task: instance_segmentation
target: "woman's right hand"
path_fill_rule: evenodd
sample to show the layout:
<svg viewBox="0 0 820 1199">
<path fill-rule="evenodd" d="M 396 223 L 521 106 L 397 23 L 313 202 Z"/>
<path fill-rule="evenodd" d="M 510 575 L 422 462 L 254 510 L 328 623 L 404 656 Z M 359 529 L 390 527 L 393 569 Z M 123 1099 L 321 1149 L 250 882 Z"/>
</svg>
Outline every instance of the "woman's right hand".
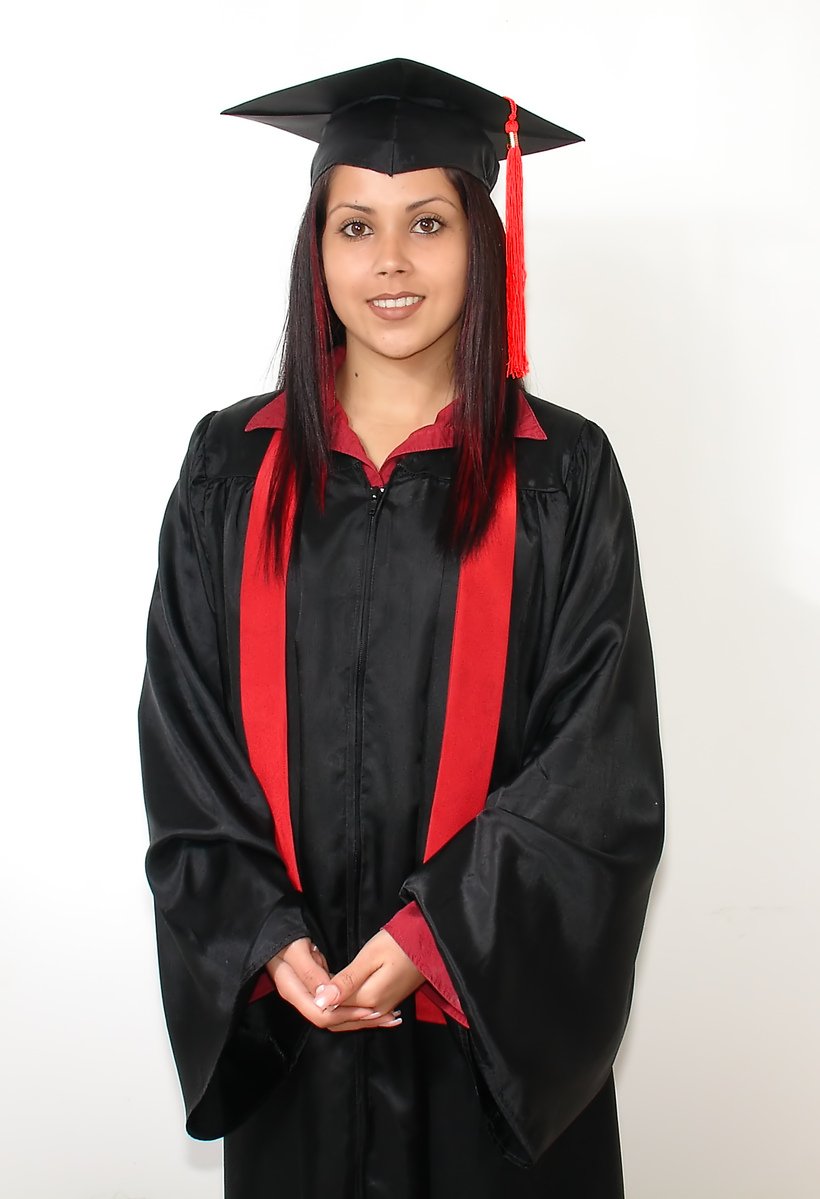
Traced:
<svg viewBox="0 0 820 1199">
<path fill-rule="evenodd" d="M 299 938 L 286 946 L 267 963 L 267 970 L 279 995 L 288 1002 L 315 1026 L 334 1032 L 355 1031 L 371 1028 L 395 1027 L 402 1022 L 391 1012 L 376 1015 L 371 1007 L 339 1005 L 336 1009 L 319 1009 L 314 1001 L 318 986 L 332 986 L 325 957 L 313 944 L 309 938 Z"/>
</svg>

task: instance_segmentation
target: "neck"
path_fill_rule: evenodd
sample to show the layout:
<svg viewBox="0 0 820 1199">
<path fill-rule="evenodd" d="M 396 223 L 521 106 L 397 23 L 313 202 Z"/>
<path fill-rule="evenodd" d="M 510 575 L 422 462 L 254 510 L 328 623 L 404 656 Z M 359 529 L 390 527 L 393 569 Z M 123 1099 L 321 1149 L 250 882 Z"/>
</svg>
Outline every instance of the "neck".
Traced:
<svg viewBox="0 0 820 1199">
<path fill-rule="evenodd" d="M 377 353 L 348 334 L 345 358 L 336 373 L 336 392 L 339 403 L 350 418 L 363 417 L 386 423 L 417 425 L 434 422 L 436 415 L 453 399 L 452 368 L 452 346 L 436 344 L 423 353 L 404 359 L 393 359 Z"/>
</svg>

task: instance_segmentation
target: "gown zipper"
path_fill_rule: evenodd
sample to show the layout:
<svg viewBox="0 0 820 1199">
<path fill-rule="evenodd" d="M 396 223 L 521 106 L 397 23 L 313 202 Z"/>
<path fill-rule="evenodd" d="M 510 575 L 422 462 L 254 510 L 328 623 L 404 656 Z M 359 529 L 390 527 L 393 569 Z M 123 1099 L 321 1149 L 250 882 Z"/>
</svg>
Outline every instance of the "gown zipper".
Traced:
<svg viewBox="0 0 820 1199">
<path fill-rule="evenodd" d="M 363 574 L 364 583 L 360 613 L 354 687 L 354 744 L 352 869 L 349 880 L 348 901 L 348 961 L 358 952 L 360 935 L 359 890 L 361 867 L 360 804 L 363 730 L 363 693 L 367 636 L 375 561 L 375 537 L 377 522 L 384 498 L 385 488 L 371 486 L 368 504 L 368 517 Z"/>
<path fill-rule="evenodd" d="M 363 589 L 360 612 L 354 685 L 354 743 L 352 868 L 348 874 L 347 911 L 347 961 L 351 961 L 360 948 L 360 913 L 359 894 L 361 867 L 360 803 L 363 730 L 363 693 L 367 638 L 375 561 L 375 545 L 378 516 L 382 507 L 386 487 L 371 486 L 368 502 L 368 519 L 365 544 L 363 574 Z M 365 1191 L 364 1166 L 367 1129 L 367 1113 L 365 1039 L 354 1034 L 355 1119 L 354 1124 L 354 1199 L 364 1199 Z"/>
</svg>

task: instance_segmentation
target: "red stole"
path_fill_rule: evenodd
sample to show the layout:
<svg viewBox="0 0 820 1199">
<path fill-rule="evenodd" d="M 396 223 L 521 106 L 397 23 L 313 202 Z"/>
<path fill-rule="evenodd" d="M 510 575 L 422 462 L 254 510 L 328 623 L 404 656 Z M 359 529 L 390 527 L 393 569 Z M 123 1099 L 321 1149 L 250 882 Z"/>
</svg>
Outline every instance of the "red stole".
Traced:
<svg viewBox="0 0 820 1199">
<path fill-rule="evenodd" d="M 478 551 L 461 563 L 458 582 L 442 747 L 423 860 L 427 861 L 444 843 L 479 813 L 486 800 L 496 748 L 508 644 L 516 527 L 516 473 L 512 463 L 504 478 L 489 530 Z M 295 853 L 290 810 L 287 741 L 285 570 L 283 577 L 264 576 L 262 546 L 267 516 L 266 507 L 278 436 L 275 430 L 256 479 L 249 515 L 240 594 L 240 678 L 242 714 L 250 761 L 271 809 L 276 845 L 295 889 L 302 890 Z M 445 1016 L 435 1004 L 417 990 L 415 994 L 416 1019 L 445 1024 Z M 294 488 L 289 493 L 285 563 L 289 560 L 294 511 Z M 252 999 L 274 989 L 267 973 L 260 974 Z"/>
</svg>

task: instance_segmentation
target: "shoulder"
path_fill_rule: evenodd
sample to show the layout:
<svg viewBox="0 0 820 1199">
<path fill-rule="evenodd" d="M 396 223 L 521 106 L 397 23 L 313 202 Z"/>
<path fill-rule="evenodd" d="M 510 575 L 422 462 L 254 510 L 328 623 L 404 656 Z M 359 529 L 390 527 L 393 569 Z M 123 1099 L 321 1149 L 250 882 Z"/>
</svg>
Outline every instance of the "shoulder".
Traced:
<svg viewBox="0 0 820 1199">
<path fill-rule="evenodd" d="M 599 449 L 608 444 L 606 434 L 600 426 L 584 414 L 549 401 L 524 390 L 524 396 L 545 436 L 543 440 L 531 438 L 520 438 L 517 443 L 517 461 L 520 486 L 537 489 L 564 489 L 582 451 Z"/>
<path fill-rule="evenodd" d="M 191 448 L 196 458 L 196 475 L 203 481 L 240 477 L 255 478 L 271 437 L 271 430 L 262 427 L 247 432 L 246 427 L 253 416 L 269 403 L 279 392 L 271 391 L 243 399 L 203 417 L 194 431 Z"/>
</svg>

